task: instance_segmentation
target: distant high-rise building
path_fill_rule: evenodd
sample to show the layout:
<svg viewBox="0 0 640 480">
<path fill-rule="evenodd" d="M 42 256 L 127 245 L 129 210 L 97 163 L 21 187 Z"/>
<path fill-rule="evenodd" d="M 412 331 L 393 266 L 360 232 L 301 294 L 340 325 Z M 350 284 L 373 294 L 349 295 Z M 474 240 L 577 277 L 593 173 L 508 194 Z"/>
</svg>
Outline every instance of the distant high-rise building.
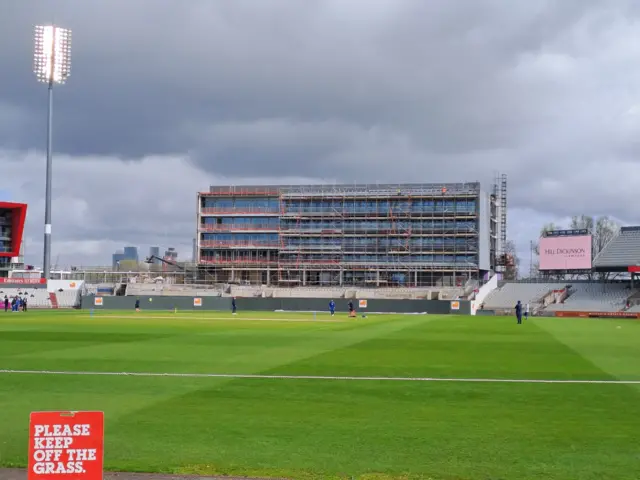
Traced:
<svg viewBox="0 0 640 480">
<path fill-rule="evenodd" d="M 156 246 L 152 246 L 149 250 L 149 256 L 153 258 L 152 259 L 151 263 L 154 264 L 159 264 L 162 262 L 159 260 L 160 254 L 160 247 Z"/>
<path fill-rule="evenodd" d="M 178 257 L 178 253 L 174 247 L 170 247 L 165 251 L 164 255 L 164 259 L 169 261 L 176 262 Z"/>
<path fill-rule="evenodd" d="M 131 262 L 138 263 L 139 261 L 138 252 L 138 248 L 134 246 L 128 246 L 123 249 L 116 251 L 112 256 L 112 267 L 114 270 L 119 268 L 121 262 L 126 261 L 130 264 Z"/>
<path fill-rule="evenodd" d="M 164 263 L 163 268 L 166 269 L 171 269 L 176 267 L 170 267 L 170 265 L 177 263 L 178 252 L 173 247 L 169 247 L 164 253 L 163 260 L 167 263 Z"/>
<path fill-rule="evenodd" d="M 124 260 L 125 258 L 124 253 L 120 251 L 115 253 L 112 256 L 112 267 L 114 270 L 118 268 L 120 264 L 120 262 Z"/>
<path fill-rule="evenodd" d="M 138 252 L 138 248 L 134 246 L 128 246 L 124 248 L 124 259 L 127 260 L 131 260 L 137 262 L 139 261 Z"/>
</svg>

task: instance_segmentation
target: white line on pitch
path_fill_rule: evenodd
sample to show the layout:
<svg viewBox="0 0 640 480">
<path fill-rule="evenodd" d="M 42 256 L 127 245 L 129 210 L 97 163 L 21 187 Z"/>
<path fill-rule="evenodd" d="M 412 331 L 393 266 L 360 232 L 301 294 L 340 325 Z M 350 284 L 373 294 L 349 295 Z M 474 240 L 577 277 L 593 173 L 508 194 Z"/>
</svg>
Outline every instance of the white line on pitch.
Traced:
<svg viewBox="0 0 640 480">
<path fill-rule="evenodd" d="M 254 322 L 262 322 L 266 321 L 275 322 L 297 322 L 320 323 L 346 323 L 350 321 L 349 319 L 311 318 L 268 318 L 246 317 L 213 317 L 189 315 L 167 315 L 163 316 L 143 315 L 114 315 L 106 314 L 97 316 L 94 318 L 107 319 L 128 319 L 151 320 L 163 320 L 184 319 L 196 321 L 206 320 L 207 321 L 224 321 L 235 322 L 239 321 Z M 90 318 L 90 315 L 85 316 Z"/>
<path fill-rule="evenodd" d="M 571 379 L 518 379 L 496 378 L 449 378 L 427 377 L 387 377 L 365 376 L 324 376 L 300 375 L 237 374 L 205 373 L 165 373 L 143 372 L 108 372 L 72 371 L 22 370 L 0 369 L 0 374 L 11 374 L 89 376 L 117 376 L 203 378 L 257 379 L 278 380 L 314 380 L 337 381 L 384 381 L 407 382 L 448 382 L 471 383 L 515 383 L 534 384 L 538 383 L 547 384 L 615 384 L 640 385 L 640 380 L 593 380 Z"/>
</svg>

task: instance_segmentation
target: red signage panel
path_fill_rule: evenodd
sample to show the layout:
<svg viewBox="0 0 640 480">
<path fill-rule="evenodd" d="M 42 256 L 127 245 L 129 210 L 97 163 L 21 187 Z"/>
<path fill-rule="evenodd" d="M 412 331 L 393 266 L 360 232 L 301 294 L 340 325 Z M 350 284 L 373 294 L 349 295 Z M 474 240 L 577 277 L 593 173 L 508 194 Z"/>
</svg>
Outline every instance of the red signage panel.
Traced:
<svg viewBox="0 0 640 480">
<path fill-rule="evenodd" d="M 77 480 L 103 480 L 104 424 L 104 412 L 32 412 L 30 417 L 29 444 L 28 480 L 52 480 L 56 479 Z"/>
<path fill-rule="evenodd" d="M 584 318 L 636 318 L 640 319 L 640 313 L 634 312 L 592 312 L 584 311 L 580 312 L 576 311 L 556 311 L 555 314 L 556 317 Z"/>
<path fill-rule="evenodd" d="M 16 278 L 14 277 L 10 278 L 6 278 L 2 277 L 0 280 L 0 284 L 6 284 L 25 285 L 30 284 L 28 285 L 41 284 L 46 284 L 46 279 L 42 278 Z"/>
<path fill-rule="evenodd" d="M 26 218 L 27 208 L 27 204 L 8 202 L 0 202 L 0 214 L 9 213 L 11 220 L 12 233 L 11 242 L 11 252 L 0 252 L 0 257 L 14 257 L 19 256 L 20 248 L 22 240 Z"/>
</svg>

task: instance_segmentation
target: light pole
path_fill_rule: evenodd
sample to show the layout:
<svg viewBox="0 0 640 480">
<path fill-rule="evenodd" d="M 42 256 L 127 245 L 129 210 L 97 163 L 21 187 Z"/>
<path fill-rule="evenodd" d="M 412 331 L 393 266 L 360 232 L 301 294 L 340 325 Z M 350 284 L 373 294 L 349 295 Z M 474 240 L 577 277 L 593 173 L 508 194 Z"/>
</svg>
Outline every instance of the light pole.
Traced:
<svg viewBox="0 0 640 480">
<path fill-rule="evenodd" d="M 52 170 L 52 134 L 53 112 L 53 84 L 64 84 L 71 72 L 71 31 L 66 29 L 51 25 L 44 26 L 40 25 L 35 27 L 34 48 L 34 70 L 37 80 L 48 85 L 48 110 L 47 133 L 46 178 L 45 211 L 44 246 L 43 275 L 46 280 L 50 279 L 51 237 Z"/>
</svg>

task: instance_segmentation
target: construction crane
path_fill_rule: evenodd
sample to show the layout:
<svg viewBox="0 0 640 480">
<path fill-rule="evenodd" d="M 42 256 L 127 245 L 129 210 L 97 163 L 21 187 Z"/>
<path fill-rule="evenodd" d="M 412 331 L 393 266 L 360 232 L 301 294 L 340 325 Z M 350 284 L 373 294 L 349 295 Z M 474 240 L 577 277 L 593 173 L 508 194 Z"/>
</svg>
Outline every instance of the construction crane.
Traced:
<svg viewBox="0 0 640 480">
<path fill-rule="evenodd" d="M 170 261 L 155 255 L 151 255 L 147 257 L 146 256 L 145 263 L 152 264 L 154 263 L 154 260 L 159 260 L 159 261 L 168 265 L 176 267 L 184 271 L 188 271 L 187 270 L 184 266 L 180 265 L 176 262 Z"/>
</svg>

